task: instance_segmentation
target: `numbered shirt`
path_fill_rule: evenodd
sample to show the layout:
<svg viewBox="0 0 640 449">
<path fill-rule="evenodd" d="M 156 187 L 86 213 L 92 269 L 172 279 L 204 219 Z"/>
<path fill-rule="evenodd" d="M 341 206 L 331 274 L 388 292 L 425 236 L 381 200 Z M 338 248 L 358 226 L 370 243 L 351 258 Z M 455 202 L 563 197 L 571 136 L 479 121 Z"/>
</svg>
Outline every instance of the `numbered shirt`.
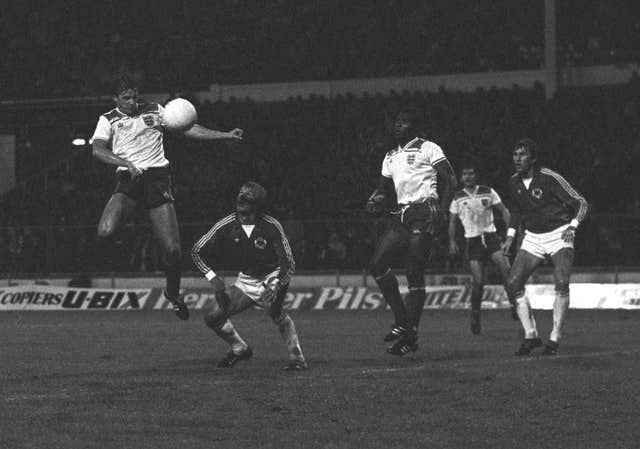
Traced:
<svg viewBox="0 0 640 449">
<path fill-rule="evenodd" d="M 471 238 L 479 236 L 485 233 L 489 233 L 496 232 L 492 207 L 501 203 L 501 199 L 495 190 L 487 186 L 477 185 L 473 191 L 465 189 L 457 191 L 450 205 L 450 213 L 458 215 L 463 225 L 465 238 Z"/>
<path fill-rule="evenodd" d="M 437 170 L 433 167 L 440 162 L 447 160 L 441 148 L 436 143 L 417 138 L 408 143 L 403 147 L 399 147 L 387 153 L 383 161 L 381 173 L 384 176 L 393 180 L 399 204 L 423 203 L 430 198 L 438 199 L 437 188 Z"/>
<path fill-rule="evenodd" d="M 163 111 L 163 107 L 156 103 L 146 104 L 135 116 L 126 115 L 116 108 L 100 116 L 93 138 L 108 141 L 114 154 L 132 163 L 140 169 L 146 169 L 152 167 L 165 167 L 170 163 L 165 157 L 163 143 L 163 135 L 161 129 L 149 127 L 144 123 L 143 117 L 147 115 L 155 115 L 159 117 Z M 119 170 L 124 170 L 124 167 L 118 167 Z"/>
</svg>

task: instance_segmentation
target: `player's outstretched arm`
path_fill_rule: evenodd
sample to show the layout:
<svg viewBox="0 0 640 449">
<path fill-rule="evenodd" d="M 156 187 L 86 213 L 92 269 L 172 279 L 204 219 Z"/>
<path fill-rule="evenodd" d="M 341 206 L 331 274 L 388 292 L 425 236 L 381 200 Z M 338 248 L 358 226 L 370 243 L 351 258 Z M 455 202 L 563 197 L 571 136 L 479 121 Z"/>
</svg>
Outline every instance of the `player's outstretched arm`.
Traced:
<svg viewBox="0 0 640 449">
<path fill-rule="evenodd" d="M 210 129 L 196 123 L 194 126 L 184 132 L 184 136 L 199 140 L 220 140 L 224 139 L 239 140 L 243 140 L 243 129 L 236 128 L 228 132 L 224 132 Z"/>
<path fill-rule="evenodd" d="M 94 157 L 102 162 L 110 165 L 126 167 L 133 179 L 134 178 L 142 174 L 142 170 L 136 167 L 130 162 L 116 155 L 109 149 L 108 142 L 98 139 L 94 139 L 92 146 L 92 153 Z"/>
</svg>

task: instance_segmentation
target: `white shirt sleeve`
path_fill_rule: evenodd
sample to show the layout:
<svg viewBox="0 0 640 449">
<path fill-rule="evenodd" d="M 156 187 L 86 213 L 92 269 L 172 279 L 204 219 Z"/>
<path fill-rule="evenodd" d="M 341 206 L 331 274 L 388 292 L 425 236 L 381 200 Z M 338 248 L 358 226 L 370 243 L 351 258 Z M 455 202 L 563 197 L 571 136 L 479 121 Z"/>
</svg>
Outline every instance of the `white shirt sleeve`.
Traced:
<svg viewBox="0 0 640 449">
<path fill-rule="evenodd" d="M 426 142 L 423 144 L 422 151 L 426 158 L 428 163 L 432 166 L 443 160 L 446 160 L 446 157 L 441 147 L 436 144 L 432 142 Z"/>
<path fill-rule="evenodd" d="M 492 188 L 490 188 L 491 204 L 492 206 L 495 205 L 502 203 L 501 199 L 497 192 Z"/>
<path fill-rule="evenodd" d="M 449 212 L 452 214 L 459 214 L 459 212 L 458 201 L 454 200 L 452 200 L 450 204 Z"/>
<path fill-rule="evenodd" d="M 381 174 L 381 175 L 385 177 L 390 178 L 392 177 L 392 175 L 389 169 L 388 162 L 388 157 L 385 157 L 382 163 Z"/>
<path fill-rule="evenodd" d="M 99 118 L 95 131 L 93 135 L 92 140 L 96 140 L 97 139 L 107 141 L 111 141 L 112 131 L 111 124 L 105 116 L 101 115 Z"/>
</svg>

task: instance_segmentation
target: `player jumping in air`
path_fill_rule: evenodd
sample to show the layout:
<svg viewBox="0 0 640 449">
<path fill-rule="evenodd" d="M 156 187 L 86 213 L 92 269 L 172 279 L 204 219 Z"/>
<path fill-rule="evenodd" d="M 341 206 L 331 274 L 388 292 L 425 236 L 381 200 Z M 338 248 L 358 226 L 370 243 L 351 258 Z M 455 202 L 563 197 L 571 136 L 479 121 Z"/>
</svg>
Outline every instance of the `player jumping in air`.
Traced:
<svg viewBox="0 0 640 449">
<path fill-rule="evenodd" d="M 367 202 L 367 210 L 372 213 L 378 213 L 389 191 L 395 189 L 399 209 L 395 215 L 395 219 L 379 240 L 370 265 L 370 272 L 375 279 L 385 299 L 393 311 L 395 321 L 390 332 L 385 337 L 385 341 L 396 341 L 386 350 L 391 354 L 400 356 L 417 349 L 417 330 L 426 299 L 424 272 L 434 237 L 442 217 L 441 211 L 448 209 L 450 198 L 456 186 L 456 179 L 452 168 L 439 145 L 417 136 L 422 124 L 417 109 L 409 108 L 398 113 L 394 128 L 397 147 L 387 153 L 382 164 L 381 176 L 377 187 Z M 404 303 L 399 290 L 397 279 L 391 270 L 391 264 L 398 255 L 406 255 L 406 274 L 409 286 L 409 292 Z M 437 191 L 439 177 L 441 181 L 441 196 Z"/>
<path fill-rule="evenodd" d="M 131 216 L 137 207 L 141 206 L 148 210 L 153 232 L 162 249 L 166 281 L 165 296 L 173 306 L 173 310 L 180 319 L 188 319 L 189 311 L 180 295 L 181 251 L 179 231 L 171 188 L 169 162 L 165 157 L 163 145 L 163 130 L 161 120 L 163 108 L 157 103 L 140 104 L 137 86 L 125 76 L 119 79 L 113 97 L 116 107 L 110 111 L 100 116 L 93 137 L 93 156 L 104 163 L 117 166 L 116 175 L 117 185 L 101 216 L 98 228 L 99 245 L 109 240 Z M 187 137 L 204 140 L 229 139 L 242 140 L 243 131 L 237 128 L 229 132 L 215 131 L 197 124 L 183 133 Z"/>
<path fill-rule="evenodd" d="M 252 350 L 241 338 L 228 318 L 254 306 L 264 308 L 278 328 L 289 352 L 289 363 L 285 366 L 285 370 L 302 370 L 307 368 L 293 320 L 283 309 L 283 304 L 295 265 L 289 243 L 281 225 L 276 219 L 264 213 L 267 192 L 260 184 L 249 182 L 241 187 L 237 200 L 236 211 L 220 220 L 193 246 L 192 257 L 196 265 L 211 283 L 215 296 L 211 308 L 205 315 L 205 323 L 230 345 L 230 350 L 219 363 L 218 367 L 230 367 L 242 360 L 249 360 L 252 356 Z M 226 288 L 224 282 L 203 259 L 202 250 L 209 252 L 214 257 L 230 257 L 221 265 L 239 270 L 238 278 L 232 286 Z"/>
<path fill-rule="evenodd" d="M 533 349 L 542 345 L 525 288 L 528 278 L 546 257 L 550 257 L 553 265 L 556 295 L 553 307 L 553 327 L 548 341 L 543 351 L 543 355 L 556 355 L 562 334 L 562 329 L 569 306 L 569 286 L 574 254 L 574 242 L 576 228 L 585 217 L 588 210 L 587 201 L 559 174 L 547 168 L 540 167 L 537 162 L 537 145 L 533 140 L 526 138 L 516 143 L 513 153 L 513 160 L 516 172 L 510 180 L 509 187 L 513 200 L 512 214 L 504 247 L 505 254 L 509 251 L 518 228 L 522 226 L 525 232 L 523 241 L 510 271 L 507 283 L 507 290 L 516 300 L 518 314 L 525 333 L 525 338 L 515 355 L 529 355 Z"/>
<path fill-rule="evenodd" d="M 495 190 L 488 186 L 478 185 L 474 165 L 468 164 L 463 166 L 460 180 L 464 188 L 456 192 L 450 206 L 449 235 L 449 251 L 452 256 L 458 255 L 459 250 L 455 237 L 458 219 L 463 225 L 466 242 L 466 254 L 472 276 L 471 309 L 470 324 L 472 334 L 479 334 L 481 330 L 481 305 L 485 281 L 485 260 L 491 260 L 499 270 L 505 283 L 508 276 L 510 264 L 501 247 L 501 241 L 497 234 L 494 222 L 494 209 L 501 213 L 504 222 L 508 224 L 510 220 L 510 213 Z M 512 311 L 517 320 L 515 309 L 512 305 Z"/>
</svg>

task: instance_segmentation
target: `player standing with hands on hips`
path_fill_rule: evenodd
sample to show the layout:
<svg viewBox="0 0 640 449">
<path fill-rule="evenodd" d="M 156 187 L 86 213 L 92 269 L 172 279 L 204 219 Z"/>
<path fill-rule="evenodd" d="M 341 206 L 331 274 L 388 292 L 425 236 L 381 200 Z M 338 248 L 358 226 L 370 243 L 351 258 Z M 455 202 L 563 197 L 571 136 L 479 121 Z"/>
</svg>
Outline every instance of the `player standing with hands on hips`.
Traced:
<svg viewBox="0 0 640 449">
<path fill-rule="evenodd" d="M 148 210 L 153 232 L 162 249 L 166 283 L 165 295 L 179 319 L 187 320 L 190 313 L 180 294 L 181 260 L 182 256 L 179 231 L 171 185 L 169 162 L 165 157 L 163 144 L 162 107 L 156 103 L 140 104 L 137 86 L 130 78 L 123 76 L 118 80 L 113 98 L 116 108 L 100 116 L 93 137 L 93 156 L 105 164 L 117 166 L 115 191 L 103 211 L 98 227 L 99 245 L 111 239 L 118 230 L 131 216 L 137 207 L 141 206 Z M 186 137 L 202 140 L 217 140 L 221 139 L 242 140 L 243 132 L 240 128 L 228 132 L 219 132 L 196 124 L 183 132 Z"/>
<path fill-rule="evenodd" d="M 560 175 L 552 170 L 539 166 L 537 160 L 538 150 L 536 142 L 528 137 L 517 142 L 513 151 L 513 161 L 516 172 L 509 181 L 509 188 L 513 201 L 512 213 L 507 236 L 504 246 L 505 254 L 510 250 L 516 232 L 522 226 L 525 234 L 522 243 L 511 268 L 506 287 L 509 293 L 516 301 L 517 311 L 525 333 L 525 338 L 516 354 L 520 356 L 529 355 L 533 349 L 542 345 L 526 293 L 525 285 L 529 277 L 548 255 L 552 260 L 556 295 L 553 307 L 553 327 L 548 341 L 542 354 L 552 356 L 557 354 L 563 326 L 569 307 L 569 287 L 574 255 L 574 242 L 576 229 L 586 216 L 588 209 L 587 201 Z"/>
<path fill-rule="evenodd" d="M 211 283 L 215 296 L 210 308 L 205 315 L 205 324 L 230 345 L 230 350 L 218 364 L 219 367 L 231 367 L 239 361 L 251 359 L 253 352 L 249 345 L 241 338 L 228 318 L 254 306 L 265 309 L 278 328 L 282 338 L 286 342 L 289 358 L 286 370 L 303 370 L 308 368 L 301 349 L 293 320 L 283 309 L 284 301 L 295 264 L 288 240 L 281 225 L 276 219 L 265 213 L 266 191 L 261 185 L 254 182 L 247 182 L 241 188 L 237 198 L 236 211 L 218 221 L 192 248 L 192 257 L 197 267 Z M 239 271 L 236 282 L 227 288 L 224 281 L 214 272 L 211 261 L 216 260 L 218 267 L 235 269 Z"/>
<path fill-rule="evenodd" d="M 367 211 L 378 214 L 389 191 L 395 189 L 399 209 L 395 214 L 395 219 L 379 240 L 370 264 L 370 272 L 375 279 L 383 295 L 393 312 L 395 321 L 390 332 L 385 337 L 385 341 L 396 341 L 386 350 L 391 354 L 401 356 L 417 349 L 417 330 L 426 299 L 424 272 L 437 230 L 442 219 L 442 211 L 448 210 L 449 202 L 457 182 L 452 167 L 439 146 L 433 142 L 417 137 L 421 127 L 420 114 L 415 108 L 408 108 L 398 113 L 395 121 L 394 132 L 398 146 L 387 153 L 382 163 L 381 176 L 377 187 L 367 202 Z M 397 279 L 391 270 L 391 265 L 397 257 L 406 254 L 406 274 L 409 286 L 409 292 L 404 302 L 399 290 Z M 441 196 L 437 193 L 441 186 Z M 439 187 L 438 180 L 443 181 Z"/>
</svg>

